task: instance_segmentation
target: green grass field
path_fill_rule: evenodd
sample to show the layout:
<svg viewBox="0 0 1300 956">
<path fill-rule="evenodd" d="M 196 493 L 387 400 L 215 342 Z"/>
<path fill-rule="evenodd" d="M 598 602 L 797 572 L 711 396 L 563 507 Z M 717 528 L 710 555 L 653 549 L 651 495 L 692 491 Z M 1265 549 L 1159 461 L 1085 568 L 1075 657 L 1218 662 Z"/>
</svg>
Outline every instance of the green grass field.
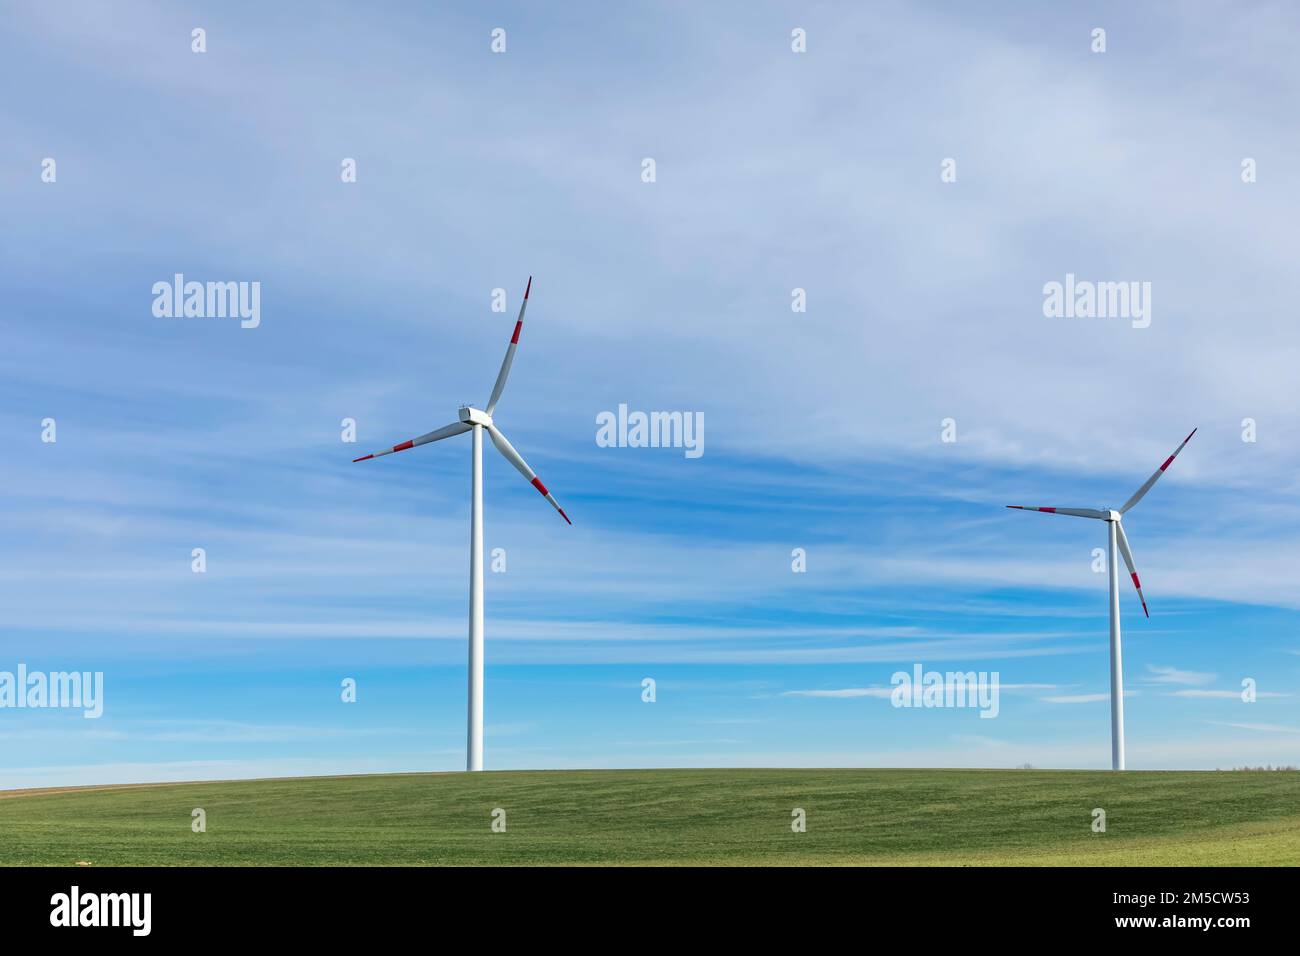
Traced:
<svg viewBox="0 0 1300 956">
<path fill-rule="evenodd" d="M 833 769 L 829 770 L 689 770 L 506 772 L 333 777 L 0 793 L 0 864 L 11 865 L 301 865 L 771 864 L 784 865 L 1275 865 L 1300 863 L 1300 772 L 1134 772 Z M 807 833 L 791 832 L 791 813 L 796 806 L 807 811 Z M 191 832 L 191 810 L 206 810 L 207 833 Z M 1106 809 L 1107 833 L 1092 833 L 1092 810 Z M 506 810 L 506 833 L 491 832 L 493 809 Z"/>
</svg>

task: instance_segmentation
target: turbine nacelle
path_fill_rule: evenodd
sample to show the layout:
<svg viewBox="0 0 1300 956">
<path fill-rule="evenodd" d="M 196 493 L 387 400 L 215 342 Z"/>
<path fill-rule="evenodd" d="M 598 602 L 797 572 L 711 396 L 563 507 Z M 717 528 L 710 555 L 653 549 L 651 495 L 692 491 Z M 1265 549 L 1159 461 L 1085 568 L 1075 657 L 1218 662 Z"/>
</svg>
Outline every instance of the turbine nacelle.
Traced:
<svg viewBox="0 0 1300 956">
<path fill-rule="evenodd" d="M 458 417 L 460 421 L 472 425 L 492 426 L 493 422 L 492 417 L 487 413 L 471 406 L 462 406 L 458 411 Z"/>
</svg>

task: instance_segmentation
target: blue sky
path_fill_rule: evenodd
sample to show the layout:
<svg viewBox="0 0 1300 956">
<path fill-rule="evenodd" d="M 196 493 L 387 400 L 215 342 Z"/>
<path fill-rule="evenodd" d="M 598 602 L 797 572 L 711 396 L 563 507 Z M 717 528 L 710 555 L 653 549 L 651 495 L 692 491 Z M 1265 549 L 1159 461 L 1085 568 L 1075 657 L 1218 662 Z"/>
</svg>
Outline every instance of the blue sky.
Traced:
<svg viewBox="0 0 1300 956">
<path fill-rule="evenodd" d="M 487 574 L 487 767 L 806 765 L 1105 767 L 1110 763 L 1105 576 L 1091 567 L 1102 524 L 1004 510 L 1005 503 L 1118 507 L 1195 425 L 1198 435 L 1126 522 L 1153 617 L 1123 591 L 1128 764 L 1138 770 L 1300 762 L 1297 450 L 1295 209 L 1296 12 L 1281 4 L 1187 4 L 1135 14 L 1124 5 L 935 4 L 483 5 L 466 8 L 72 3 L 5 6 L 0 79 L 21 94 L 0 104 L 0 278 L 4 292 L 0 427 L 7 451 L 0 559 L 0 670 L 103 670 L 106 713 L 0 709 L 0 787 L 463 767 L 469 444 L 465 438 L 354 466 L 350 459 L 450 422 L 461 402 L 486 402 L 528 274 L 536 276 L 521 348 L 496 419 L 575 521 L 568 526 L 487 446 L 485 547 L 506 549 L 507 572 Z M 1001 711 L 895 709 L 877 691 L 911 666 L 1000 672 Z M 194 280 L 261 282 L 261 323 L 153 316 L 151 286 L 179 272 Z M 596 415 L 619 407 L 704 413 L 706 452 L 597 446 Z M 1065 277 L 1152 283 L 1152 321 L 1044 317 L 1042 288 Z M 357 420 L 357 444 L 340 441 L 342 418 Z M 208 573 L 190 572 L 194 547 L 207 550 Z M 1235 696 L 1246 677 L 1261 691 L 1253 704 Z M 358 681 L 357 703 L 339 701 L 345 677 Z M 191 52 L 192 28 L 207 30 L 207 53 Z M 806 549 L 807 573 L 791 573 L 792 549 Z M 340 181 L 343 158 L 357 160 L 357 183 Z M 1107 29 L 1107 52 L 1090 51 L 1093 28 Z M 42 419 L 57 420 L 57 443 L 41 442 Z M 506 29 L 506 53 L 490 52 L 493 28 Z M 794 28 L 807 30 L 807 53 L 790 51 Z"/>
</svg>

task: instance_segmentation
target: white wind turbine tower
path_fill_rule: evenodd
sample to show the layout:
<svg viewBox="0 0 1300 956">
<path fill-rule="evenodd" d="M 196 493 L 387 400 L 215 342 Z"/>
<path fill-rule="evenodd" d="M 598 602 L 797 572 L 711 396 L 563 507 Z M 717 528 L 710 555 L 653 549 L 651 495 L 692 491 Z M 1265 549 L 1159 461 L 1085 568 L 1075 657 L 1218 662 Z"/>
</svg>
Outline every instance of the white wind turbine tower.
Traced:
<svg viewBox="0 0 1300 956">
<path fill-rule="evenodd" d="M 467 771 L 482 771 L 483 735 L 484 635 L 482 486 L 482 433 L 485 428 L 495 447 L 552 505 L 568 523 L 573 524 L 556 500 L 495 424 L 492 415 L 501 397 L 518 345 L 531 286 L 530 276 L 511 340 L 485 410 L 464 406 L 458 410 L 458 421 L 421 436 L 354 460 L 358 463 L 472 431 L 469 637 Z"/>
<path fill-rule="evenodd" d="M 1195 428 L 1157 470 L 1118 510 L 1102 509 L 1006 506 L 1013 509 L 1035 511 L 1103 520 L 1108 524 L 1108 554 L 1110 629 L 1110 685 L 1112 744 L 1112 769 L 1125 770 L 1125 751 L 1123 717 L 1123 688 L 1118 573 L 1116 563 L 1116 546 L 1120 549 L 1147 618 L 1149 614 L 1142 592 L 1132 553 L 1122 525 L 1122 516 L 1137 504 L 1163 474 L 1195 433 Z"/>
</svg>

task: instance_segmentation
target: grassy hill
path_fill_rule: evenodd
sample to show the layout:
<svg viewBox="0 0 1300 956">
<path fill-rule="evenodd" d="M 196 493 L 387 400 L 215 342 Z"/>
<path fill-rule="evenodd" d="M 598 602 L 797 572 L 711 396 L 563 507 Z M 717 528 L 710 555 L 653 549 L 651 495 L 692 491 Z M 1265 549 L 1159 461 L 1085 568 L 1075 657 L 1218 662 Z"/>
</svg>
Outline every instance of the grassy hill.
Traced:
<svg viewBox="0 0 1300 956">
<path fill-rule="evenodd" d="M 961 865 L 1300 864 L 1300 773 L 1023 771 L 834 769 L 822 770 L 730 770 L 544 771 L 364 776 L 199 783 L 0 793 L 0 865 L 232 865 L 828 864 Z M 207 833 L 191 832 L 191 811 L 206 810 Z M 1105 808 L 1107 833 L 1092 833 L 1092 810 Z M 806 810 L 807 833 L 791 832 L 793 809 Z M 491 832 L 493 809 L 506 810 L 506 833 Z"/>
</svg>

